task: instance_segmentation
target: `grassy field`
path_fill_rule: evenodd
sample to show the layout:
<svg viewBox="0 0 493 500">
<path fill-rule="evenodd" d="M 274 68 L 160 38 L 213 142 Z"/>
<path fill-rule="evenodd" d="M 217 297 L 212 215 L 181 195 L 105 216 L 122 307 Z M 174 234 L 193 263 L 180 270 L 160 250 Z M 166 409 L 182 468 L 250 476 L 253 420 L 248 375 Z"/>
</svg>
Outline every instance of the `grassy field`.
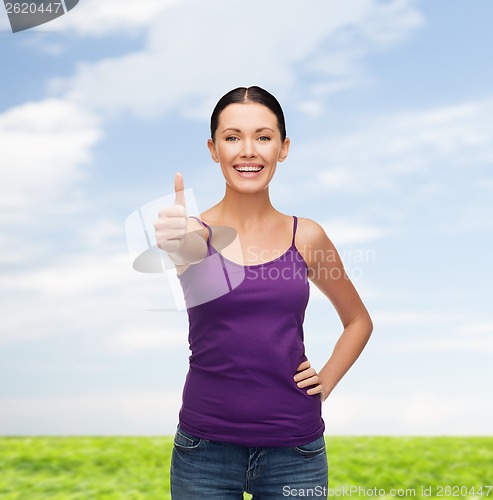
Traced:
<svg viewBox="0 0 493 500">
<path fill-rule="evenodd" d="M 94 499 L 108 500 L 125 499 L 165 500 L 170 498 L 168 473 L 173 438 L 122 437 L 68 438 L 55 437 L 17 438 L 0 437 L 0 500 L 35 500 L 40 499 L 61 500 Z M 374 498 L 481 498 L 493 500 L 493 476 L 493 437 L 328 437 L 329 481 L 329 497 Z"/>
</svg>

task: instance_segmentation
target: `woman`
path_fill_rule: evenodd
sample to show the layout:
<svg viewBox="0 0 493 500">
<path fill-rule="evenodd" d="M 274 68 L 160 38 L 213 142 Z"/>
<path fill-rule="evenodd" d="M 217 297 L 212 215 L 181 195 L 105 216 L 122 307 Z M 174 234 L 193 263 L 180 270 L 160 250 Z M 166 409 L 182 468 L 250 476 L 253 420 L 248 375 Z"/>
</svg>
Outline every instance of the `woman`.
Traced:
<svg viewBox="0 0 493 500">
<path fill-rule="evenodd" d="M 317 491 L 319 497 L 327 489 L 327 466 L 320 406 L 361 353 L 372 331 L 372 322 L 365 307 L 345 272 L 336 250 L 320 225 L 312 220 L 285 215 L 272 207 L 268 189 L 278 164 L 287 158 L 289 146 L 282 109 L 273 95 L 258 87 L 233 89 L 220 99 L 211 116 L 211 136 L 208 146 L 212 159 L 219 164 L 226 182 L 225 195 L 219 203 L 202 213 L 200 219 L 187 217 L 182 175 L 175 175 L 176 204 L 160 211 L 155 227 L 158 247 L 167 252 L 175 264 L 185 295 L 189 317 L 190 367 L 185 386 L 171 464 L 171 491 L 173 500 L 194 500 L 201 497 L 219 500 L 242 499 L 244 491 L 251 493 L 254 499 L 303 498 Z M 303 322 L 309 291 L 308 278 L 329 298 L 340 317 L 344 330 L 325 366 L 317 373 L 304 355 Z M 235 244 L 229 242 L 231 233 L 236 235 Z"/>
</svg>

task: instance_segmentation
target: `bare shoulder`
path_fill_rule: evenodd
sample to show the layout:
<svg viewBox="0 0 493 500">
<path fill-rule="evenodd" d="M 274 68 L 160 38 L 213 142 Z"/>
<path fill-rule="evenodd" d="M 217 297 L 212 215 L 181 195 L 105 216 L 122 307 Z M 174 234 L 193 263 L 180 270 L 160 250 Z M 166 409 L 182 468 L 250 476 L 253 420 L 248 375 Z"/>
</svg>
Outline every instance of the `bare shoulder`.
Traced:
<svg viewBox="0 0 493 500">
<path fill-rule="evenodd" d="M 324 229 L 320 224 L 315 221 L 311 219 L 305 218 L 298 218 L 298 223 L 296 235 L 296 244 L 301 246 L 322 244 L 327 242 L 327 240 L 330 241 Z"/>
<path fill-rule="evenodd" d="M 309 267 L 315 266 L 321 264 L 320 260 L 325 260 L 326 255 L 338 255 L 335 247 L 322 226 L 314 220 L 306 218 L 298 218 L 298 225 L 295 243 L 297 248 L 307 263 Z"/>
</svg>

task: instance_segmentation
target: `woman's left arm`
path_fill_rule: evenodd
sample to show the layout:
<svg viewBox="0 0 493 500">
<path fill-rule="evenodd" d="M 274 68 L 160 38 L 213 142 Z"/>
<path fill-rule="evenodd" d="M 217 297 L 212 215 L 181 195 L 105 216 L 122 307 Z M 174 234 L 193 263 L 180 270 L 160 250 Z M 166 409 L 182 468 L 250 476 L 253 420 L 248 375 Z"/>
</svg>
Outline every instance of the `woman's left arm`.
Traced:
<svg viewBox="0 0 493 500">
<path fill-rule="evenodd" d="M 310 279 L 322 292 L 330 300 L 338 314 L 344 329 L 336 344 L 328 361 L 318 373 L 311 367 L 309 361 L 303 362 L 298 368 L 295 380 L 300 388 L 311 387 L 306 391 L 310 395 L 320 394 L 323 402 L 358 358 L 368 341 L 373 329 L 372 321 L 366 308 L 345 271 L 339 254 L 321 226 L 312 220 L 306 219 L 301 219 L 296 236 L 296 245 L 308 266 Z"/>
</svg>

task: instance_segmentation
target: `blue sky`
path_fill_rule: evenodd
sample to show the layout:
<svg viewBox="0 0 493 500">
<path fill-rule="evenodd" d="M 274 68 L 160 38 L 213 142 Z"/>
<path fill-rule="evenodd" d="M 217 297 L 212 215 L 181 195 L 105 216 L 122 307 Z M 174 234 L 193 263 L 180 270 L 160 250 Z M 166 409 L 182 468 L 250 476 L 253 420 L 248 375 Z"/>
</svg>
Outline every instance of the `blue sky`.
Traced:
<svg viewBox="0 0 493 500">
<path fill-rule="evenodd" d="M 337 0 L 249 2 L 182 0 L 83 0 L 70 13 L 42 27 L 12 35 L 5 12 L 0 10 L 1 95 L 0 100 L 0 306 L 0 434 L 171 434 L 175 428 L 188 357 L 186 313 L 151 311 L 174 307 L 170 287 L 164 276 L 135 273 L 127 251 L 124 227 L 126 217 L 139 206 L 172 192 L 174 171 L 182 171 L 201 211 L 220 199 L 225 185 L 206 148 L 209 113 L 219 97 L 234 86 L 259 84 L 274 93 L 284 106 L 292 147 L 288 160 L 279 167 L 270 191 L 278 210 L 320 221 L 336 245 L 375 322 L 374 334 L 364 354 L 323 406 L 328 434 L 491 434 L 493 325 L 491 298 L 493 239 L 493 70 L 490 61 L 492 3 L 488 1 Z M 342 328 L 329 302 L 313 287 L 305 325 L 307 353 L 315 367 L 323 366 Z"/>
</svg>

